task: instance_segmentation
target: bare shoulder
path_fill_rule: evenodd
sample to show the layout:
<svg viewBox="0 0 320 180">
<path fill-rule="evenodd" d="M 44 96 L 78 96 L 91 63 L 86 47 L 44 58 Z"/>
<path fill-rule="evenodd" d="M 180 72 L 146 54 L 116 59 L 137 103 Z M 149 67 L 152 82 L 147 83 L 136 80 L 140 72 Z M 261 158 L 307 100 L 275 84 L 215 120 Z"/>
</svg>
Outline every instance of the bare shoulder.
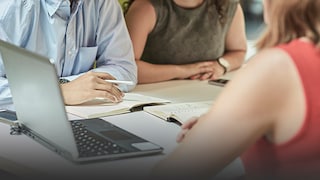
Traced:
<svg viewBox="0 0 320 180">
<path fill-rule="evenodd" d="M 154 9 L 150 1 L 148 0 L 135 0 L 130 7 L 129 11 L 128 12 L 128 13 L 132 12 L 139 13 L 139 12 L 145 15 L 147 15 L 151 13 L 154 13 Z"/>
<path fill-rule="evenodd" d="M 290 57 L 285 51 L 277 48 L 271 48 L 259 52 L 250 59 L 246 66 L 245 66 L 238 71 L 224 90 L 221 97 L 221 104 L 228 101 L 233 102 L 222 107 L 225 108 L 232 108 L 233 105 L 239 107 L 239 103 L 243 108 L 238 108 L 239 118 L 242 113 L 252 115 L 252 119 L 256 124 L 258 118 L 262 124 L 269 126 L 272 122 L 273 125 L 275 119 L 279 114 L 280 109 L 287 105 L 288 99 L 292 98 L 292 89 L 296 87 L 294 82 L 298 78 L 296 78 L 294 66 Z M 264 117 L 260 115 L 264 113 Z M 219 100 L 217 99 L 217 105 Z"/>
<path fill-rule="evenodd" d="M 274 63 L 278 64 L 279 65 L 283 63 L 289 63 L 291 62 L 291 58 L 286 51 L 283 50 L 279 48 L 270 48 L 263 50 L 259 52 L 254 56 L 252 58 L 253 61 L 258 61 L 255 59 L 259 59 L 260 60 L 256 63 L 265 63 L 270 65 L 274 65 Z"/>
<path fill-rule="evenodd" d="M 148 0 L 135 0 L 131 5 L 127 12 L 125 16 L 126 21 L 128 26 L 136 26 L 136 27 L 140 26 L 140 28 L 145 28 L 149 29 L 149 32 L 152 29 L 155 23 L 156 19 L 156 15 L 155 10 L 150 1 Z"/>
<path fill-rule="evenodd" d="M 252 66 L 252 69 L 254 69 L 258 71 L 268 73 L 266 74 L 271 74 L 276 75 L 276 73 L 280 73 L 282 74 L 289 70 L 290 67 L 294 67 L 293 64 L 292 60 L 288 53 L 283 50 L 279 48 L 268 48 L 270 49 L 263 50 L 259 52 L 254 56 L 250 59 L 248 65 Z"/>
<path fill-rule="evenodd" d="M 251 93 L 254 94 L 262 98 L 267 97 L 267 101 L 271 100 L 273 95 L 274 99 L 285 98 L 281 93 L 285 93 L 292 87 L 293 83 L 296 79 L 296 70 L 291 58 L 285 51 L 278 48 L 270 48 L 259 52 L 250 59 L 245 68 L 241 68 L 238 75 L 234 78 L 236 87 L 246 86 L 247 87 L 251 87 L 252 91 Z"/>
<path fill-rule="evenodd" d="M 297 87 L 298 75 L 296 68 L 289 54 L 285 51 L 279 48 L 269 48 L 271 49 L 266 49 L 259 52 L 249 60 L 248 66 L 245 69 L 244 67 L 243 76 L 240 81 L 250 80 L 248 86 L 252 87 L 256 87 L 256 91 L 251 93 L 258 93 L 256 94 L 262 97 L 261 102 L 263 99 L 267 102 L 274 101 L 276 102 L 281 100 L 285 101 L 292 95 L 289 93 L 292 89 Z"/>
</svg>

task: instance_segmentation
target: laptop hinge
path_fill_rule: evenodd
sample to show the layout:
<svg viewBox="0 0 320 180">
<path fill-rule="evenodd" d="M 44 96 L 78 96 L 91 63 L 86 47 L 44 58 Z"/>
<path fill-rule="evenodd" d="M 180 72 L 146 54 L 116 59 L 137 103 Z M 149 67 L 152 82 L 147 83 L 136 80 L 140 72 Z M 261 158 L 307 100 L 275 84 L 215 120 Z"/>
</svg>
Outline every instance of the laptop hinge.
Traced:
<svg viewBox="0 0 320 180">
<path fill-rule="evenodd" d="M 10 134 L 11 135 L 21 135 L 23 130 L 19 123 L 15 123 L 17 124 L 11 125 Z"/>
</svg>

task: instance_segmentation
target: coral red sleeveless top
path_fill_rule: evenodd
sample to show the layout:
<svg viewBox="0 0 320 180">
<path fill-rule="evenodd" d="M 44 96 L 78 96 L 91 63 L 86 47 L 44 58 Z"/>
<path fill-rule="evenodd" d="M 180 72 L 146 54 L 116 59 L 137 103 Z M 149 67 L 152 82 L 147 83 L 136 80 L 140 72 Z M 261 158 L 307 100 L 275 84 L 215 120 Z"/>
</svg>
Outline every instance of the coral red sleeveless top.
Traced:
<svg viewBox="0 0 320 180">
<path fill-rule="evenodd" d="M 316 48 L 313 44 L 301 41 L 302 40 L 295 40 L 290 43 L 278 47 L 288 53 L 292 59 L 299 73 L 304 89 L 306 108 L 306 114 L 303 126 L 296 135 L 296 136 L 284 144 L 278 145 L 272 143 L 265 138 L 261 138 L 249 149 L 243 154 L 242 158 L 245 168 L 247 178 L 262 179 L 300 179 L 308 177 L 313 179 L 317 177 L 320 179 L 320 50 Z"/>
</svg>

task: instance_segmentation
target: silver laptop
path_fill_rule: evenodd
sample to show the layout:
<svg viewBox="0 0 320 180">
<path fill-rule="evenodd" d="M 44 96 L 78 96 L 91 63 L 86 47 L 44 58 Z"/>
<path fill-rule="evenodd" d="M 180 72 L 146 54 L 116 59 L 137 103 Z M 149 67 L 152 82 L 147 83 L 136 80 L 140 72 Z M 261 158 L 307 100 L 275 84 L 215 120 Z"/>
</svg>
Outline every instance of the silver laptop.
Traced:
<svg viewBox="0 0 320 180">
<path fill-rule="evenodd" d="M 28 51 L 0 40 L 0 51 L 9 83 L 18 120 L 23 133 L 37 141 L 62 156 L 74 162 L 88 162 L 96 160 L 110 160 L 129 157 L 156 154 L 162 152 L 162 147 L 143 139 L 112 124 L 99 118 L 69 121 L 67 116 L 55 66 L 47 58 Z"/>
</svg>

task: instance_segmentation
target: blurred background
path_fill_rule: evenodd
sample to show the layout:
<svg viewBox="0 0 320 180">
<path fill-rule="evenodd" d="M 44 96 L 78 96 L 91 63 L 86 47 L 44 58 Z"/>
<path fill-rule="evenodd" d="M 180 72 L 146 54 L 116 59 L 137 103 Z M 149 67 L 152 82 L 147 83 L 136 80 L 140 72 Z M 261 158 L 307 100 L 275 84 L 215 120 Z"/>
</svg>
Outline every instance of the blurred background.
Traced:
<svg viewBox="0 0 320 180">
<path fill-rule="evenodd" d="M 246 57 L 246 61 L 250 59 L 256 52 L 255 46 L 255 42 L 264 30 L 265 26 L 263 19 L 263 7 L 262 0 L 240 0 L 241 6 L 242 6 L 245 18 L 246 32 L 248 47 Z"/>
<path fill-rule="evenodd" d="M 242 6 L 244 13 L 246 25 L 246 31 L 247 37 L 249 41 L 255 40 L 261 33 L 263 30 L 265 26 L 264 22 L 263 21 L 263 9 L 262 0 L 241 0 L 240 2 Z"/>
</svg>

